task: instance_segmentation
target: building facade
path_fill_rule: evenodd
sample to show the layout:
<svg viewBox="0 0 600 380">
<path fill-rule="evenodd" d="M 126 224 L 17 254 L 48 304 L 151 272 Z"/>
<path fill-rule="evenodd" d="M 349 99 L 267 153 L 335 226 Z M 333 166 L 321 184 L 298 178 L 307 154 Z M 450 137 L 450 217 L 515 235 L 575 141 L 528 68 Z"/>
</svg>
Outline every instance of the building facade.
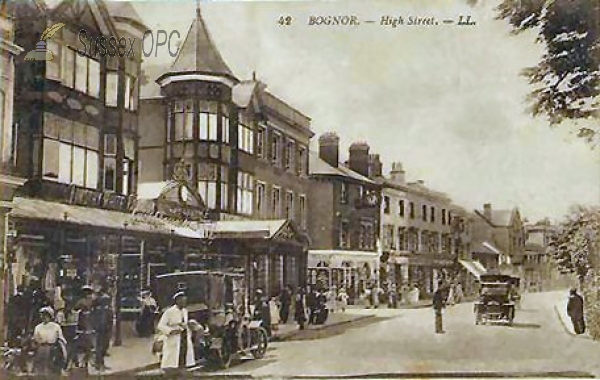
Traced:
<svg viewBox="0 0 600 380">
<path fill-rule="evenodd" d="M 449 279 L 456 263 L 457 252 L 454 246 L 458 247 L 454 238 L 455 222 L 454 206 L 449 198 L 444 194 L 427 188 L 422 181 L 407 182 L 401 163 L 393 163 L 389 177 L 380 177 L 376 180 L 382 185 L 381 226 L 383 256 L 382 261 L 388 273 L 384 281 L 398 289 L 414 285 L 418 286 L 423 296 L 429 296 L 436 290 L 438 282 Z"/>
<path fill-rule="evenodd" d="M 319 153 L 310 152 L 310 174 L 311 178 L 309 204 L 309 228 L 311 240 L 311 248 L 309 254 L 309 284 L 318 288 L 346 289 L 351 299 L 355 301 L 366 288 L 378 285 L 380 255 L 378 251 L 380 187 L 373 181 L 369 179 L 369 146 L 365 143 L 353 143 L 349 149 L 349 159 L 347 164 L 340 163 L 339 150 L 339 137 L 333 133 L 328 133 L 319 137 Z"/>
<path fill-rule="evenodd" d="M 209 212 L 209 220 L 234 223 L 249 228 L 251 221 L 287 221 L 293 225 L 292 229 L 302 235 L 307 233 L 308 147 L 312 134 L 309 118 L 269 92 L 264 84 L 255 78 L 241 81 L 234 75 L 221 56 L 208 31 L 199 9 L 171 67 L 148 69 L 147 83 L 141 104 L 141 164 L 139 198 L 156 198 L 179 167 L 191 192 L 195 193 Z M 269 295 L 278 295 L 284 285 L 298 286 L 304 282 L 306 263 L 306 252 L 294 245 L 288 246 L 273 244 L 252 247 L 236 266 L 249 269 L 252 288 L 260 287 Z M 205 252 L 196 255 L 187 252 L 185 263 L 199 269 L 211 254 L 220 256 L 221 252 Z"/>
<path fill-rule="evenodd" d="M 0 259 L 0 331 L 4 325 L 4 300 L 8 296 L 7 292 L 8 288 L 7 283 L 6 268 L 4 260 L 8 243 L 7 239 L 12 233 L 7 222 L 7 214 L 13 206 L 11 202 L 16 189 L 24 183 L 24 178 L 18 177 L 15 172 L 15 138 L 13 118 L 13 110 L 15 57 L 22 53 L 23 49 L 14 43 L 14 30 L 13 7 L 9 5 L 7 1 L 0 1 L 0 8 L 0 140 L 0 228 L 1 232 L 0 243 L 2 248 Z"/>
<path fill-rule="evenodd" d="M 556 227 L 551 224 L 548 220 L 542 220 L 537 223 L 525 225 L 526 240 L 525 245 L 525 254 L 522 266 L 522 279 L 525 290 L 530 291 L 543 291 L 550 290 L 561 284 L 561 280 L 559 277 L 559 272 L 555 267 L 554 263 L 547 249 L 551 241 L 552 237 L 556 232 Z"/>
</svg>

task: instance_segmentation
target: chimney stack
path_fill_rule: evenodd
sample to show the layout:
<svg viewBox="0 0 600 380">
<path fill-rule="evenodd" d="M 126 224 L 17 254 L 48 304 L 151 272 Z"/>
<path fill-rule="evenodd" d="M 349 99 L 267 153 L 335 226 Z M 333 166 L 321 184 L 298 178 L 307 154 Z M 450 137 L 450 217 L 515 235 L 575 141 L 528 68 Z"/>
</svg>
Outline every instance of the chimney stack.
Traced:
<svg viewBox="0 0 600 380">
<path fill-rule="evenodd" d="M 491 203 L 488 203 L 484 204 L 484 209 L 483 214 L 484 212 L 484 217 L 490 221 L 492 221 L 492 207 Z"/>
<path fill-rule="evenodd" d="M 355 142 L 350 146 L 349 151 L 349 157 L 348 164 L 350 169 L 366 177 L 369 177 L 369 152 L 370 146 L 365 142 Z"/>
<path fill-rule="evenodd" d="M 329 132 L 324 134 L 319 137 L 319 158 L 334 167 L 338 167 L 339 163 L 339 136 L 333 132 Z"/>
<path fill-rule="evenodd" d="M 382 167 L 382 163 L 380 159 L 380 155 L 378 154 L 370 154 L 369 157 L 369 178 L 373 178 L 382 177 L 383 173 Z"/>
<path fill-rule="evenodd" d="M 393 162 L 392 165 L 392 169 L 390 172 L 391 181 L 397 184 L 404 184 L 405 182 L 405 172 L 403 169 L 402 163 L 398 162 Z"/>
</svg>

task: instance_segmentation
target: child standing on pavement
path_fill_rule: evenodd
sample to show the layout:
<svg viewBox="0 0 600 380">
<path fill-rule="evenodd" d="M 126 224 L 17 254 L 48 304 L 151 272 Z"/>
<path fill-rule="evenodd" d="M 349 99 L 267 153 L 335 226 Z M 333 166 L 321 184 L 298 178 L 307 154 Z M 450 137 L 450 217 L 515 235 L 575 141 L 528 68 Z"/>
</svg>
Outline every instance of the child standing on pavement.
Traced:
<svg viewBox="0 0 600 380">
<path fill-rule="evenodd" d="M 269 302 L 269 307 L 271 318 L 271 327 L 273 331 L 277 331 L 280 323 L 280 314 L 279 307 L 277 303 L 277 299 L 274 297 L 272 297 Z"/>
</svg>

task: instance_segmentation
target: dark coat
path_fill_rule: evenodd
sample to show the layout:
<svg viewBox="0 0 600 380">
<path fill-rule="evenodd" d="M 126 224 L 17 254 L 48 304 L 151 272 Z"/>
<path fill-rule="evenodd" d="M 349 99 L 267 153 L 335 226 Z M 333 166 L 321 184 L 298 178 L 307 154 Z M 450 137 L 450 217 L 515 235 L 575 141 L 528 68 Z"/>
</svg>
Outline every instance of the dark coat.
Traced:
<svg viewBox="0 0 600 380">
<path fill-rule="evenodd" d="M 568 301 L 567 308 L 567 312 L 570 317 L 576 319 L 583 318 L 584 313 L 583 308 L 584 310 L 583 298 L 578 294 L 571 294 Z"/>
<path fill-rule="evenodd" d="M 436 290 L 433 296 L 433 308 L 437 311 L 441 311 L 445 306 L 445 301 L 446 297 L 445 296 L 445 292 L 441 289 L 437 289 L 439 290 Z"/>
</svg>

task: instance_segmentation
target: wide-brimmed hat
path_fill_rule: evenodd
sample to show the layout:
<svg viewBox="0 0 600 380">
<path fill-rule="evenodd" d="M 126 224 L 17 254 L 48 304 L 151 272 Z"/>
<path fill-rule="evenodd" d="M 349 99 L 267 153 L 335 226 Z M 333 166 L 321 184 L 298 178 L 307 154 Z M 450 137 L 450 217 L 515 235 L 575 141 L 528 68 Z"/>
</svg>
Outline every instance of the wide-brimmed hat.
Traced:
<svg viewBox="0 0 600 380">
<path fill-rule="evenodd" d="M 94 292 L 93 288 L 89 285 L 85 285 L 80 289 L 84 292 Z"/>
<path fill-rule="evenodd" d="M 54 319 L 54 310 L 50 307 L 42 307 L 39 311 L 40 314 L 44 314 L 48 315 L 51 319 Z"/>
</svg>

